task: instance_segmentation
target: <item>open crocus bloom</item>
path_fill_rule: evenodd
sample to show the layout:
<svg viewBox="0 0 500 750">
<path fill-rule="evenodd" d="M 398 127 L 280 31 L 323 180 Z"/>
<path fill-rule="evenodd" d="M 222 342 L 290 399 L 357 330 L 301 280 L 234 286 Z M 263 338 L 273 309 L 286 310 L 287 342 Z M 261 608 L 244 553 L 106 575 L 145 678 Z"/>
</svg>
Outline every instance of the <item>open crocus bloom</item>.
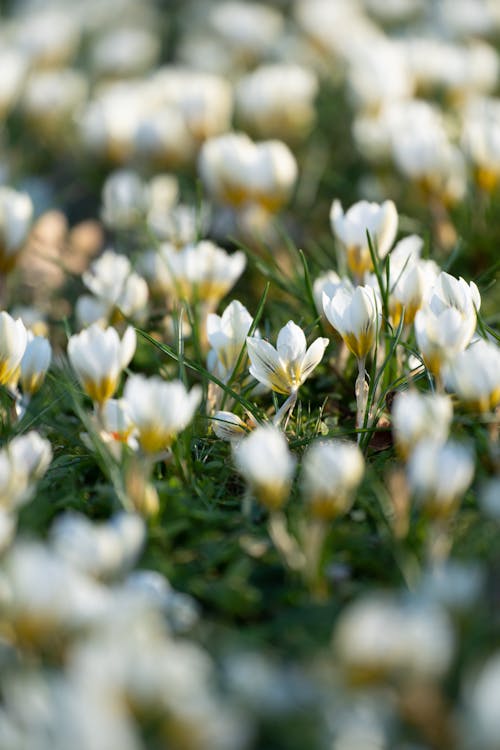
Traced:
<svg viewBox="0 0 500 750">
<path fill-rule="evenodd" d="M 250 372 L 259 382 L 279 393 L 287 395 L 297 391 L 300 386 L 309 376 L 321 360 L 329 340 L 319 336 L 306 350 L 306 338 L 301 328 L 290 320 L 279 332 L 276 349 L 268 342 L 255 337 L 247 337 L 247 343 L 248 351 L 251 363 Z"/>
</svg>

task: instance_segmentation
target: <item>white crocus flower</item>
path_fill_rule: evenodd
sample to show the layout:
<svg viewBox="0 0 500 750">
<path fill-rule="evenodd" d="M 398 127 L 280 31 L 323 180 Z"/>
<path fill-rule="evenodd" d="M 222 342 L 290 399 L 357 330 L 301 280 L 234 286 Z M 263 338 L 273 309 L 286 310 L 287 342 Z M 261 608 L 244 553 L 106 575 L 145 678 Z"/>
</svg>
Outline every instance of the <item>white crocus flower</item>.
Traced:
<svg viewBox="0 0 500 750">
<path fill-rule="evenodd" d="M 208 191 L 216 202 L 229 205 L 237 209 L 241 208 L 246 204 L 256 203 L 271 212 L 277 211 L 289 200 L 296 182 L 298 171 L 297 163 L 291 151 L 283 142 L 276 140 L 254 143 L 246 134 L 226 133 L 220 136 L 207 140 L 200 151 L 199 166 L 201 177 Z"/>
<path fill-rule="evenodd" d="M 303 459 L 301 480 L 302 494 L 313 516 L 322 520 L 330 520 L 348 511 L 351 505 L 354 492 L 361 481 L 364 471 L 364 461 L 363 456 L 357 445 L 344 441 L 334 440 L 316 442 L 308 450 Z"/>
<path fill-rule="evenodd" d="M 232 375 L 245 342 L 250 328 L 253 322 L 253 318 L 245 307 L 238 300 L 234 300 L 226 308 L 221 316 L 212 313 L 207 316 L 207 335 L 209 343 L 228 376 Z"/>
<path fill-rule="evenodd" d="M 407 326 L 412 324 L 416 314 L 428 296 L 437 279 L 440 269 L 434 261 L 422 260 L 420 256 L 423 246 L 423 241 L 418 235 L 411 235 L 398 242 L 390 255 L 389 306 L 392 325 L 398 327 L 404 310 L 404 322 Z"/>
<path fill-rule="evenodd" d="M 332 326 L 336 329 L 351 352 L 356 356 L 358 363 L 358 377 L 356 381 L 355 390 L 357 401 L 357 427 L 363 427 L 368 394 L 365 365 L 366 357 L 375 344 L 380 320 L 379 306 L 376 294 L 373 288 L 366 286 L 358 286 L 352 291 L 344 287 L 339 289 L 331 299 L 325 292 L 323 296 L 323 308 L 326 316 Z"/>
<path fill-rule="evenodd" d="M 161 246 L 158 255 L 163 288 L 180 299 L 192 302 L 199 301 L 205 303 L 208 309 L 214 309 L 236 282 L 245 268 L 246 260 L 244 253 L 240 251 L 230 254 L 210 241 L 204 240 L 195 244 L 187 245 L 180 251 L 171 245 L 166 243 Z"/>
<path fill-rule="evenodd" d="M 481 301 L 477 287 L 472 281 L 469 285 L 462 278 L 458 279 L 442 271 L 433 289 L 427 306 L 418 311 L 415 317 L 415 332 L 418 346 L 427 367 L 439 379 L 443 365 L 457 354 L 465 349 L 470 342 L 476 328 L 477 314 Z"/>
<path fill-rule="evenodd" d="M 304 331 L 291 320 L 279 331 L 276 349 L 270 343 L 256 337 L 247 337 L 248 351 L 251 363 L 250 372 L 259 382 L 279 393 L 287 395 L 296 392 L 320 362 L 329 340 L 320 336 L 307 348 Z"/>
<path fill-rule="evenodd" d="M 28 335 L 25 327 L 20 319 L 15 320 L 6 312 L 2 311 L 0 314 L 0 385 L 7 385 L 15 378 L 27 345 Z"/>
<path fill-rule="evenodd" d="M 30 335 L 26 349 L 21 362 L 21 368 L 20 381 L 23 391 L 24 397 L 30 397 L 39 389 L 44 380 L 51 361 L 52 353 L 51 347 L 49 341 L 43 337 Z"/>
<path fill-rule="evenodd" d="M 129 259 L 108 249 L 102 256 L 92 263 L 90 269 L 81 276 L 86 287 L 91 291 L 94 296 L 84 295 L 77 300 L 76 313 L 81 324 L 85 326 L 97 322 L 106 323 L 121 315 L 140 321 L 144 314 L 148 299 L 148 289 L 146 281 L 133 271 Z"/>
<path fill-rule="evenodd" d="M 295 468 L 295 460 L 289 451 L 285 435 L 277 428 L 270 425 L 255 428 L 251 434 L 236 445 L 234 451 L 234 457 L 237 469 L 244 477 L 260 502 L 271 511 L 279 510 L 287 500 Z"/>
<path fill-rule="evenodd" d="M 434 440 L 426 440 L 418 443 L 408 462 L 408 479 L 411 490 L 419 502 L 431 516 L 439 517 L 446 517 L 455 507 L 470 485 L 474 475 L 474 459 L 469 449 L 463 445 L 452 441 L 443 444 Z"/>
<path fill-rule="evenodd" d="M 437 443 L 443 443 L 447 440 L 450 426 L 453 416 L 453 408 L 451 400 L 448 396 L 427 393 L 423 394 L 415 391 L 399 392 L 394 400 L 392 411 L 393 432 L 396 446 L 400 454 L 406 458 L 420 440 L 432 440 Z"/>
<path fill-rule="evenodd" d="M 35 431 L 30 432 L 16 437 L 8 444 L 8 452 L 15 465 L 21 469 L 26 475 L 29 482 L 38 481 L 46 472 L 49 465 L 52 460 L 52 449 L 50 443 L 47 439 L 43 438 Z"/>
<path fill-rule="evenodd" d="M 193 419 L 195 412 L 201 401 L 202 393 L 199 386 L 195 386 L 188 392 L 182 382 L 178 381 L 167 382 L 158 377 L 147 378 L 140 375 L 133 375 L 127 380 L 124 390 L 124 398 L 128 406 L 131 419 L 138 432 L 138 441 L 143 451 L 150 454 L 159 453 L 169 448 L 179 432 L 183 431 Z"/>
<path fill-rule="evenodd" d="M 456 394 L 461 401 L 471 408 L 483 413 L 495 409 L 500 402 L 500 348 L 493 343 L 481 340 L 471 343 L 468 349 L 458 354 L 445 369 L 444 378 L 447 388 Z"/>
<path fill-rule="evenodd" d="M 357 279 L 362 279 L 365 272 L 373 269 L 372 261 L 367 237 L 368 233 L 379 258 L 384 258 L 388 253 L 394 242 L 398 226 L 398 215 L 396 207 L 393 201 L 388 200 L 381 204 L 360 201 L 352 206 L 344 213 L 340 202 L 336 199 L 331 206 L 330 219 L 333 232 L 346 254 L 347 264 L 350 270 Z"/>
<path fill-rule="evenodd" d="M 339 289 L 331 299 L 325 292 L 323 296 L 323 309 L 328 320 L 341 336 L 351 352 L 355 355 L 358 360 L 364 360 L 375 343 L 380 315 L 376 294 L 372 288 L 367 286 L 358 286 L 353 290 L 349 290 L 344 287 Z"/>
<path fill-rule="evenodd" d="M 26 242 L 33 221 L 33 204 L 28 194 L 19 192 L 3 185 L 0 189 L 0 273 L 8 273 L 15 266 L 18 254 Z"/>
<path fill-rule="evenodd" d="M 128 327 L 121 340 L 115 329 L 111 327 L 103 330 L 99 325 L 95 324 L 78 334 L 71 336 L 68 345 L 68 354 L 71 364 L 88 396 L 101 407 L 115 392 L 121 372 L 130 362 L 135 352 L 136 344 L 136 335 L 133 328 Z"/>
</svg>

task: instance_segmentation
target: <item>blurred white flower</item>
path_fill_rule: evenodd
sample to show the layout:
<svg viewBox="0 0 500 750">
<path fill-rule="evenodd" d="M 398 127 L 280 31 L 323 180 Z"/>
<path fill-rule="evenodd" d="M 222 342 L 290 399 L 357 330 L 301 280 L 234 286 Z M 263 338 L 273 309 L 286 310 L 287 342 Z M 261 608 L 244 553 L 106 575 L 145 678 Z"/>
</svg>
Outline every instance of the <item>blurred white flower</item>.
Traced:
<svg viewBox="0 0 500 750">
<path fill-rule="evenodd" d="M 291 454 L 284 434 L 277 428 L 270 425 L 255 428 L 246 438 L 234 445 L 234 458 L 237 469 L 243 476 L 256 496 L 259 502 L 272 511 L 279 510 L 287 500 L 295 468 L 295 460 Z"/>
<path fill-rule="evenodd" d="M 193 302 L 198 301 L 205 303 L 209 309 L 215 309 L 220 301 L 236 282 L 244 270 L 246 263 L 246 256 L 240 250 L 230 254 L 210 241 L 204 240 L 195 244 L 188 245 L 178 252 L 173 246 L 166 243 L 161 246 L 158 254 L 159 270 L 163 280 L 163 288 L 175 297 Z"/>
<path fill-rule="evenodd" d="M 144 452 L 154 454 L 168 449 L 176 438 L 177 434 L 185 429 L 193 419 L 195 412 L 201 401 L 202 394 L 200 386 L 195 386 L 188 392 L 182 382 L 178 381 L 167 382 L 158 377 L 147 378 L 140 375 L 132 375 L 127 380 L 124 390 L 124 399 L 127 403 L 131 419 L 138 432 L 138 438 L 140 446 Z"/>
<path fill-rule="evenodd" d="M 67 68 L 60 70 L 51 70 L 33 71 L 27 81 L 20 102 L 20 108 L 23 115 L 35 131 L 39 132 L 45 137 L 63 137 L 72 125 L 78 111 L 86 99 L 88 87 L 86 77 L 79 71 Z"/>
<path fill-rule="evenodd" d="M 51 544 L 56 553 L 77 570 L 96 578 L 108 578 L 126 573 L 137 561 L 145 540 L 145 524 L 140 516 L 129 513 L 119 513 L 104 523 L 94 523 L 84 516 L 74 513 L 67 513 L 57 518 L 51 529 Z"/>
<path fill-rule="evenodd" d="M 444 610 L 436 605 L 425 605 L 417 601 L 398 601 L 395 597 L 385 594 L 370 594 L 349 605 L 340 616 L 334 632 L 334 646 L 336 655 L 347 674 L 360 681 L 377 681 L 389 677 L 395 677 L 403 680 L 418 677 L 437 679 L 445 674 L 450 664 L 454 650 L 454 636 L 451 624 Z"/>
<path fill-rule="evenodd" d="M 407 473 L 410 489 L 419 503 L 431 516 L 446 517 L 456 506 L 469 487 L 473 479 L 475 467 L 473 457 L 469 449 L 464 445 L 451 441 L 444 443 L 433 440 L 424 440 L 417 444 L 409 459 L 407 467 Z"/>
<path fill-rule="evenodd" d="M 6 186 L 0 186 L 0 273 L 7 273 L 12 270 L 16 263 L 18 255 L 25 243 L 31 228 L 33 217 L 33 204 L 28 194 L 19 192 Z"/>
<path fill-rule="evenodd" d="M 332 204 L 330 214 L 331 227 L 334 234 L 340 243 L 345 253 L 348 267 L 357 279 L 362 279 L 365 272 L 373 269 L 372 261 L 367 236 L 369 234 L 375 252 L 379 258 L 384 258 L 388 253 L 394 242 L 398 226 L 398 215 L 396 207 L 393 201 L 388 200 L 381 204 L 360 201 L 352 205 L 345 214 L 339 201 L 335 200 Z"/>
<path fill-rule="evenodd" d="M 245 126 L 253 133 L 262 138 L 276 137 L 288 141 L 293 141 L 307 134 L 315 119 L 314 99 L 318 89 L 318 81 L 313 71 L 295 64 L 263 65 L 240 79 L 236 91 L 237 112 Z"/>
<path fill-rule="evenodd" d="M 81 325 L 85 326 L 98 322 L 104 325 L 111 322 L 118 322 L 122 316 L 141 322 L 144 318 L 148 299 L 148 289 L 146 281 L 133 271 L 129 259 L 108 249 L 103 255 L 91 264 L 90 269 L 82 273 L 82 279 L 86 287 L 96 296 L 83 295 L 77 300 L 76 309 L 77 317 Z"/>
<path fill-rule="evenodd" d="M 199 169 L 201 177 L 211 197 L 217 202 L 239 208 L 248 203 L 257 203 L 271 212 L 278 211 L 290 198 L 297 178 L 298 170 L 295 158 L 287 146 L 282 142 L 277 140 L 254 143 L 247 135 L 235 133 L 228 133 L 209 139 L 200 150 Z"/>
<path fill-rule="evenodd" d="M 329 340 L 320 336 L 307 348 L 306 340 L 303 330 L 291 320 L 279 331 L 276 348 L 266 341 L 254 336 L 247 338 L 247 345 L 250 362 L 250 374 L 263 384 L 277 392 L 286 395 L 296 392 L 320 362 Z"/>
<path fill-rule="evenodd" d="M 145 217 L 147 202 L 147 191 L 144 183 L 136 171 L 128 169 L 114 170 L 107 178 L 102 189 L 102 209 L 101 213 L 104 223 L 111 229 L 125 230 L 133 228 L 139 224 Z"/>
<path fill-rule="evenodd" d="M 120 27 L 107 30 L 91 40 L 90 51 L 90 62 L 94 75 L 101 77 L 124 77 L 138 75 L 147 71 L 156 63 L 160 52 L 160 39 L 156 31 L 138 27 L 120 26 Z"/>
<path fill-rule="evenodd" d="M 231 47 L 244 58 L 255 58 L 270 50 L 281 32 L 283 27 L 283 18 L 277 9 L 263 3 L 256 2 L 248 3 L 235 0 L 226 0 L 217 4 L 210 12 L 209 23 L 225 43 Z"/>
<path fill-rule="evenodd" d="M 133 328 L 128 327 L 121 340 L 115 328 L 111 327 L 103 330 L 98 324 L 94 324 L 87 329 L 70 337 L 67 350 L 69 359 L 87 395 L 101 407 L 112 396 L 116 390 L 121 373 L 130 362 L 135 352 L 136 344 L 136 335 Z"/>
<path fill-rule="evenodd" d="M 52 450 L 50 442 L 46 439 L 41 437 L 36 431 L 31 431 L 25 434 L 20 435 L 12 439 L 8 446 L 7 451 L 14 464 L 16 470 L 21 472 L 26 476 L 28 483 L 39 481 L 46 472 L 49 465 L 52 460 Z"/>
<path fill-rule="evenodd" d="M 495 343 L 479 340 L 474 342 L 464 351 L 456 355 L 445 368 L 444 379 L 446 387 L 457 395 L 459 399 L 469 407 L 480 412 L 493 411 L 500 402 L 500 349 Z"/>
<path fill-rule="evenodd" d="M 364 471 L 364 461 L 363 456 L 357 445 L 346 441 L 334 440 L 315 442 L 306 452 L 303 459 L 301 473 L 301 485 L 303 498 L 310 512 L 314 517 L 326 520 L 330 520 L 347 512 L 352 504 L 354 493 L 361 481 Z"/>
<path fill-rule="evenodd" d="M 413 391 L 399 392 L 394 399 L 392 410 L 392 421 L 394 440 L 399 453 L 406 459 L 421 440 L 431 440 L 435 443 L 443 443 L 447 440 L 450 426 L 453 416 L 453 408 L 451 400 L 448 396 Z"/>
<path fill-rule="evenodd" d="M 474 168 L 476 181 L 483 190 L 490 191 L 495 188 L 500 177 L 500 98 L 475 98 L 468 105 L 464 113 L 462 131 L 462 145 L 467 156 Z"/>
</svg>

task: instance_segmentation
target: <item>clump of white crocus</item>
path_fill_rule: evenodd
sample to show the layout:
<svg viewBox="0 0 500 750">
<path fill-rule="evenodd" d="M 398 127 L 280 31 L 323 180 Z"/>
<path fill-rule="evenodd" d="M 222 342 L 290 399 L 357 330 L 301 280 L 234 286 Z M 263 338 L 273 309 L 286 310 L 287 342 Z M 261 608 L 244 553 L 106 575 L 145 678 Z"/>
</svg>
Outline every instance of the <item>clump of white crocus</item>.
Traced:
<svg viewBox="0 0 500 750">
<path fill-rule="evenodd" d="M 246 258 L 243 252 L 239 251 L 230 254 L 207 239 L 194 244 L 188 245 L 179 251 L 173 246 L 166 243 L 161 246 L 158 254 L 159 272 L 162 277 L 164 290 L 181 300 L 186 300 L 192 303 L 198 301 L 203 303 L 209 311 L 215 309 L 220 301 L 229 291 L 243 272 L 246 264 Z"/>
<path fill-rule="evenodd" d="M 296 160 L 287 146 L 282 142 L 277 140 L 255 143 L 245 134 L 228 133 L 206 141 L 200 152 L 199 169 L 203 181 L 212 199 L 218 203 L 238 209 L 248 204 L 258 204 L 271 213 L 278 211 L 290 198 L 296 182 L 298 171 Z"/>
<path fill-rule="evenodd" d="M 208 341 L 216 358 L 223 369 L 225 379 L 229 378 L 233 373 L 246 341 L 247 335 L 254 320 L 246 308 L 237 300 L 233 300 L 226 308 L 221 316 L 214 313 L 208 314 L 206 324 Z"/>
<path fill-rule="evenodd" d="M 470 408 L 483 413 L 494 410 L 500 402 L 500 349 L 495 343 L 479 340 L 474 342 L 464 351 L 459 353 L 446 367 L 444 373 L 444 379 L 447 389 L 455 393 L 461 401 Z"/>
<path fill-rule="evenodd" d="M 443 443 L 447 440 L 450 426 L 453 416 L 453 408 L 451 400 L 448 396 L 428 393 L 423 394 L 416 391 L 399 392 L 393 401 L 392 418 L 393 434 L 397 450 L 403 458 L 407 458 L 411 452 L 421 440 L 431 440 L 437 443 Z"/>
<path fill-rule="evenodd" d="M 427 305 L 418 311 L 415 317 L 415 331 L 418 348 L 428 369 L 440 380 L 443 365 L 457 354 L 465 349 L 471 340 L 476 327 L 477 317 L 476 311 L 480 308 L 481 300 L 477 286 L 471 281 L 469 285 L 463 278 L 458 279 L 442 271 L 433 288 Z"/>
<path fill-rule="evenodd" d="M 287 411 L 293 409 L 299 388 L 321 361 L 328 342 L 327 338 L 319 337 L 307 348 L 305 335 L 302 329 L 291 320 L 279 331 L 276 349 L 268 342 L 256 337 L 247 337 L 248 354 L 250 359 L 250 374 L 261 383 L 278 393 L 290 396 L 275 417 L 278 423 Z"/>
<path fill-rule="evenodd" d="M 234 458 L 237 469 L 243 476 L 258 500 L 262 505 L 271 511 L 276 511 L 282 508 L 288 497 L 295 468 L 295 460 L 289 451 L 288 444 L 284 435 L 278 428 L 271 425 L 257 427 L 249 436 L 237 443 L 234 449 Z"/>
<path fill-rule="evenodd" d="M 347 266 L 358 281 L 363 279 L 364 273 L 373 269 L 373 265 L 367 235 L 369 233 L 373 248 L 380 258 L 385 258 L 394 243 L 398 227 L 398 214 L 394 201 L 388 200 L 381 204 L 360 201 L 353 205 L 344 213 L 340 201 L 336 200 L 332 204 L 330 215 L 332 230 L 346 255 Z"/>
<path fill-rule="evenodd" d="M 13 379 L 17 379 L 18 369 L 27 346 L 28 334 L 24 325 L 20 319 L 14 320 L 7 312 L 3 311 L 0 314 L 0 385 L 9 385 Z"/>
<path fill-rule="evenodd" d="M 14 268 L 19 253 L 25 244 L 31 229 L 34 208 L 31 199 L 28 194 L 19 192 L 6 186 L 0 186 L 0 273 L 8 273 Z"/>
<path fill-rule="evenodd" d="M 345 609 L 339 618 L 334 635 L 335 654 L 350 679 L 360 683 L 375 682 L 389 678 L 406 679 L 416 677 L 439 680 L 446 672 L 453 656 L 455 639 L 451 625 L 444 609 L 436 605 L 425 605 L 419 602 L 401 601 L 386 594 L 376 593 L 359 599 Z"/>
<path fill-rule="evenodd" d="M 94 296 L 83 295 L 77 300 L 76 309 L 77 318 L 83 327 L 98 322 L 104 325 L 111 323 L 117 323 L 124 318 L 130 318 L 139 322 L 144 318 L 148 297 L 148 287 L 146 281 L 132 270 L 130 261 L 124 256 L 107 249 L 102 256 L 92 263 L 91 268 L 83 273 L 82 279 L 86 287 L 91 291 Z"/>
<path fill-rule="evenodd" d="M 182 381 L 175 381 L 167 382 L 158 377 L 147 378 L 140 375 L 133 375 L 127 379 L 124 390 L 124 399 L 127 404 L 131 420 L 137 430 L 137 435 L 140 447 L 146 454 L 153 454 L 160 453 L 170 448 L 177 435 L 187 427 L 193 419 L 195 412 L 201 401 L 202 394 L 200 386 L 195 386 L 188 392 Z"/>
<path fill-rule="evenodd" d="M 354 493 L 362 479 L 364 471 L 364 461 L 363 456 L 357 445 L 342 440 L 330 440 L 315 442 L 305 453 L 302 465 L 301 483 L 303 496 L 310 512 L 314 517 L 323 520 L 331 520 L 347 512 L 351 505 Z"/>
<path fill-rule="evenodd" d="M 418 502 L 430 516 L 438 519 L 449 517 L 470 485 L 474 475 L 474 459 L 469 449 L 465 446 L 459 443 L 451 441 L 444 443 L 434 440 L 424 440 L 419 442 L 410 457 L 407 467 L 408 481 L 412 492 Z"/>
<path fill-rule="evenodd" d="M 344 287 L 339 289 L 331 299 L 325 292 L 323 296 L 323 309 L 328 320 L 340 335 L 350 351 L 355 355 L 358 363 L 358 376 L 356 381 L 355 390 L 357 402 L 357 419 L 356 424 L 358 428 L 363 426 L 366 409 L 368 393 L 368 386 L 365 366 L 366 358 L 376 341 L 380 320 L 380 311 L 376 293 L 373 288 L 366 286 L 358 286 L 352 291 Z"/>
<path fill-rule="evenodd" d="M 292 142 L 307 134 L 315 119 L 314 99 L 318 89 L 318 81 L 313 71 L 300 65 L 282 64 L 267 64 L 259 67 L 239 80 L 236 91 L 236 100 L 238 116 L 249 130 L 260 137 L 277 137 Z"/>
<path fill-rule="evenodd" d="M 121 373 L 129 364 L 135 352 L 136 344 L 136 335 L 133 328 L 128 327 L 121 340 L 113 326 L 103 330 L 98 324 L 94 324 L 87 329 L 70 337 L 68 344 L 68 354 L 71 364 L 88 396 L 100 407 L 115 393 Z"/>
<path fill-rule="evenodd" d="M 20 383 L 22 388 L 24 398 L 30 398 L 42 385 L 51 362 L 52 352 L 50 344 L 46 338 L 29 334 L 28 341 L 24 354 L 21 361 Z"/>
</svg>

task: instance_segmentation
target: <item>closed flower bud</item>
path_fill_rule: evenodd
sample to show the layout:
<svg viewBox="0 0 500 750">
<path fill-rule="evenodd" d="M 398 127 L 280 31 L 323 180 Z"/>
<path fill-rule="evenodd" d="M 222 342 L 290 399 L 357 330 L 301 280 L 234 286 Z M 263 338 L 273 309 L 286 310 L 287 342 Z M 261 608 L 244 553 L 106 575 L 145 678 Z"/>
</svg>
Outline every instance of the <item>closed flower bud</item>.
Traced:
<svg viewBox="0 0 500 750">
<path fill-rule="evenodd" d="M 331 299 L 325 292 L 323 296 L 323 306 L 326 317 L 331 324 L 338 332 L 351 352 L 361 361 L 365 358 L 375 343 L 380 316 L 378 302 L 374 290 L 367 286 L 358 286 L 352 292 L 344 287 L 339 289 Z"/>
<path fill-rule="evenodd" d="M 305 454 L 302 466 L 302 491 L 303 497 L 312 515 L 321 519 L 330 520 L 347 512 L 351 505 L 355 491 L 361 481 L 364 470 L 364 462 L 362 454 L 358 447 L 354 444 L 337 440 L 314 443 Z"/>
<path fill-rule="evenodd" d="M 99 325 L 95 324 L 78 334 L 71 336 L 68 345 L 68 354 L 71 364 L 77 375 L 86 393 L 93 401 L 101 406 L 112 396 L 116 390 L 122 370 L 127 367 L 134 354 L 136 346 L 136 337 L 134 329 L 128 327 L 121 341 L 116 330 L 111 327 L 104 330 Z"/>
<path fill-rule="evenodd" d="M 41 386 L 45 378 L 48 369 L 50 365 L 52 353 L 50 343 L 46 338 L 39 336 L 31 337 L 28 342 L 25 352 L 21 361 L 21 367 L 20 382 L 24 394 L 30 396 L 34 394 Z"/>
<path fill-rule="evenodd" d="M 226 411 L 216 411 L 213 417 L 212 424 L 213 430 L 217 437 L 221 439 L 232 443 L 236 443 L 243 439 L 248 433 L 248 429 L 244 422 L 234 413 Z"/>
<path fill-rule="evenodd" d="M 306 338 L 301 328 L 290 320 L 279 332 L 276 349 L 268 342 L 255 337 L 247 337 L 247 344 L 250 361 L 250 373 L 261 383 L 279 393 L 287 395 L 297 391 L 300 386 L 309 376 L 321 360 L 329 340 L 323 337 L 317 338 L 306 350 Z"/>
<path fill-rule="evenodd" d="M 250 435 L 235 446 L 234 453 L 234 458 L 238 471 L 242 474 L 256 496 L 259 502 L 271 511 L 279 510 L 284 504 L 288 497 L 295 467 L 295 460 L 289 451 L 285 435 L 278 429 L 270 425 L 257 427 Z"/>
<path fill-rule="evenodd" d="M 20 319 L 15 320 L 6 312 L 1 311 L 0 314 L 0 385 L 4 385 L 9 384 L 16 375 L 26 348 L 28 336 L 25 326 Z"/>
</svg>

